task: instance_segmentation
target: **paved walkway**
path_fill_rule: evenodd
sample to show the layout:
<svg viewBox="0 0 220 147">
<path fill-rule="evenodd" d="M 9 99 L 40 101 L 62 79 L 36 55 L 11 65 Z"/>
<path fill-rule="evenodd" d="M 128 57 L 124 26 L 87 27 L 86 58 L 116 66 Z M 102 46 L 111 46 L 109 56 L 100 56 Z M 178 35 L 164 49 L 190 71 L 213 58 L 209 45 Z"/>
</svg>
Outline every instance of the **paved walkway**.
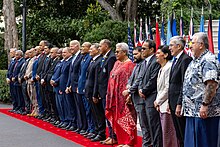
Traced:
<svg viewBox="0 0 220 147">
<path fill-rule="evenodd" d="M 1 113 L 0 114 L 0 147 L 79 147 L 79 145 L 75 143 L 65 139 L 34 126 L 22 121 L 16 119 Z M 10 105 L 6 105 L 0 104 L 0 108 L 8 108 L 12 107 Z"/>
</svg>

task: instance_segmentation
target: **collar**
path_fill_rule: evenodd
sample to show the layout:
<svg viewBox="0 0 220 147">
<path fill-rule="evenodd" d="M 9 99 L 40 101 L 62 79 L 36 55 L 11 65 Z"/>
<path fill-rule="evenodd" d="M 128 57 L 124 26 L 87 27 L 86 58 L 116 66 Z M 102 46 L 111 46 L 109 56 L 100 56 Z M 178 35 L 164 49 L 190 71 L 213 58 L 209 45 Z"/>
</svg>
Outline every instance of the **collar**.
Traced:
<svg viewBox="0 0 220 147">
<path fill-rule="evenodd" d="M 79 50 L 74 54 L 76 57 L 80 54 L 80 50 Z"/>
<path fill-rule="evenodd" d="M 22 57 L 18 60 L 17 61 L 19 62 L 24 58 Z"/>
<path fill-rule="evenodd" d="M 112 50 L 110 49 L 103 57 L 103 58 L 107 58 L 108 53 Z"/>
<path fill-rule="evenodd" d="M 194 60 L 200 60 L 205 54 L 209 52 L 209 50 L 207 48 L 198 58 L 194 58 Z"/>
<path fill-rule="evenodd" d="M 100 55 L 96 55 L 98 56 L 93 57 L 94 62 Z"/>
<path fill-rule="evenodd" d="M 147 63 L 148 65 L 148 63 L 153 56 L 155 54 L 153 54 L 151 55 L 145 59 Z"/>
<path fill-rule="evenodd" d="M 182 54 L 183 52 L 182 50 L 175 58 L 178 60 Z"/>
<path fill-rule="evenodd" d="M 70 60 L 72 57 L 71 55 L 69 58 L 64 61 L 66 61 Z"/>
</svg>

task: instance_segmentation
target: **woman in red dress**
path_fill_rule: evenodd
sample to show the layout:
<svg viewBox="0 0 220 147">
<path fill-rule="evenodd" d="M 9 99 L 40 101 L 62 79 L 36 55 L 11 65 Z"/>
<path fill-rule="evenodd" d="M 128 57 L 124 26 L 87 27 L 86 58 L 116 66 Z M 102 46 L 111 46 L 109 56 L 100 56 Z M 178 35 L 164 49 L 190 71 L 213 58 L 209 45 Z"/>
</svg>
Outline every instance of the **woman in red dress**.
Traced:
<svg viewBox="0 0 220 147">
<path fill-rule="evenodd" d="M 117 136 L 117 139 L 119 146 L 127 147 L 136 145 L 137 134 L 136 123 L 136 113 L 133 105 L 130 105 L 127 101 L 127 97 L 122 96 L 122 92 L 126 89 L 126 85 L 135 65 L 128 57 L 128 45 L 125 43 L 118 43 L 116 46 L 116 50 L 115 52 L 117 60 L 110 74 L 110 77 L 108 83 L 108 87 L 106 101 L 106 116 L 112 125 L 112 127 Z"/>
</svg>

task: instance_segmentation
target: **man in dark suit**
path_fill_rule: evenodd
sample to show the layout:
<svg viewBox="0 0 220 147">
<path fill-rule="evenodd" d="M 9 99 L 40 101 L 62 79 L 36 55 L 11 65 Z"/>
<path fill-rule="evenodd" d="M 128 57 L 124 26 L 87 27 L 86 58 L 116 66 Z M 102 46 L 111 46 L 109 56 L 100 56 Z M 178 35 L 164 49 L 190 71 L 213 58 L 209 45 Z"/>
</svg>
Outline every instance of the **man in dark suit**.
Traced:
<svg viewBox="0 0 220 147">
<path fill-rule="evenodd" d="M 143 61 L 142 51 L 142 47 L 137 47 L 133 49 L 134 63 L 136 63 L 136 65 L 128 81 L 127 88 L 127 89 L 123 91 L 123 95 L 129 97 L 128 101 L 127 101 L 128 103 L 132 101 L 132 103 L 133 103 L 139 119 L 141 130 L 143 135 L 142 142 L 142 146 L 148 146 L 152 145 L 151 137 L 149 132 L 147 132 L 146 128 L 147 118 L 145 108 L 145 103 L 144 99 L 139 96 L 138 89 L 139 84 L 142 79 L 143 73 L 142 71 L 146 71 L 145 67 L 143 63 L 144 59 Z"/>
<path fill-rule="evenodd" d="M 46 98 L 45 100 L 47 104 L 47 109 L 50 116 L 45 120 L 48 122 L 54 123 L 57 119 L 58 118 L 55 99 L 55 94 L 53 90 L 53 88 L 50 84 L 50 81 L 54 72 L 56 65 L 59 61 L 59 57 L 57 57 L 57 53 L 59 49 L 60 48 L 55 47 L 50 50 L 50 61 L 48 65 L 48 70 L 47 68 L 46 72 L 42 78 L 43 79 L 44 79 L 46 93 Z"/>
<path fill-rule="evenodd" d="M 160 67 L 159 63 L 156 62 L 156 58 L 155 54 L 156 50 L 156 45 L 154 41 L 150 40 L 146 40 L 142 46 L 142 54 L 145 59 L 143 62 L 144 67 L 142 71 L 143 72 L 142 79 L 139 84 L 139 93 L 140 97 L 144 99 L 145 105 L 144 104 L 147 118 L 147 122 L 145 128 L 146 133 L 149 137 L 149 133 L 150 133 L 152 145 L 156 147 L 162 147 L 162 131 L 159 113 L 155 108 L 154 106 L 154 102 L 156 98 L 157 94 L 157 78 Z"/>
<path fill-rule="evenodd" d="M 87 123 L 87 121 L 82 119 L 81 112 L 83 111 L 80 109 L 84 109 L 82 99 L 78 97 L 77 96 L 77 91 L 79 74 L 81 61 L 83 56 L 80 52 L 80 45 L 79 41 L 75 40 L 72 40 L 70 43 L 70 49 L 73 56 L 71 63 L 70 69 L 69 70 L 69 74 L 68 81 L 66 87 L 66 91 L 68 98 L 70 106 L 70 114 L 72 117 L 72 125 L 71 127 L 65 129 L 70 130 L 76 132 L 81 132 L 79 131 L 84 130 L 87 129 L 83 127 L 87 126 L 83 124 Z"/>
<path fill-rule="evenodd" d="M 171 69 L 170 76 L 169 84 L 168 97 L 169 106 L 173 120 L 176 132 L 177 137 L 179 141 L 180 146 L 182 147 L 184 146 L 184 142 L 185 122 L 185 117 L 179 117 L 181 116 L 182 98 L 182 89 L 185 72 L 188 66 L 192 59 L 192 58 L 185 54 L 183 50 L 184 50 L 185 42 L 182 36 L 175 36 L 170 39 L 170 43 L 169 47 L 171 51 L 172 56 L 174 57 L 173 62 Z"/>
<path fill-rule="evenodd" d="M 17 107 L 18 109 L 17 113 L 22 114 L 25 110 L 25 106 L 24 99 L 22 93 L 21 85 L 18 80 L 18 75 L 20 72 L 20 70 L 25 61 L 23 57 L 23 52 L 21 50 L 17 50 L 15 53 L 15 60 L 16 58 L 15 64 L 13 69 L 12 78 L 12 82 L 13 80 L 16 95 L 15 99 L 18 105 Z"/>
<path fill-rule="evenodd" d="M 14 85 L 11 79 L 12 77 L 13 70 L 15 62 L 15 51 L 18 49 L 14 48 L 11 48 L 9 53 L 10 55 L 11 60 L 9 66 L 8 65 L 8 70 L 6 76 L 6 82 L 9 84 L 10 88 L 10 95 L 13 107 L 13 109 L 11 110 L 9 110 L 9 112 L 13 112 L 17 110 L 17 105 L 18 105 L 15 100 L 15 96 L 16 96 L 15 94 Z"/>
<path fill-rule="evenodd" d="M 59 80 L 59 94 L 58 96 L 60 100 L 61 103 L 62 101 L 61 108 L 62 106 L 64 117 L 63 115 L 64 121 L 57 127 L 64 128 L 68 126 L 68 125 L 72 123 L 72 121 L 70 117 L 69 116 L 69 110 L 68 106 L 69 106 L 67 99 L 67 95 L 65 91 L 66 90 L 66 86 L 68 81 L 69 74 L 69 70 L 72 60 L 72 55 L 69 47 L 65 47 L 62 52 L 63 60 L 64 58 L 62 65 L 63 63 L 61 70 Z"/>
<path fill-rule="evenodd" d="M 98 71 L 98 78 L 95 84 L 97 85 L 96 89 L 94 91 L 93 101 L 96 103 L 99 101 L 102 103 L 103 107 L 100 107 L 99 111 L 98 111 L 97 115 L 100 116 L 100 119 L 99 128 L 102 129 L 98 131 L 102 132 L 105 132 L 106 126 L 106 120 L 109 130 L 109 137 L 105 140 L 100 143 L 111 144 L 116 142 L 116 136 L 113 132 L 110 122 L 105 118 L 106 99 L 106 96 L 107 90 L 109 75 L 110 77 L 110 73 L 116 61 L 116 57 L 115 56 L 114 51 L 111 50 L 111 43 L 108 39 L 104 39 L 102 40 L 101 40 L 99 45 L 100 53 L 103 57 L 101 61 L 99 70 Z M 99 141 L 104 139 L 97 135 L 93 140 L 94 141 Z"/>
<path fill-rule="evenodd" d="M 98 117 L 101 117 L 97 115 L 100 106 L 101 107 L 102 107 L 102 103 L 100 103 L 100 100 L 98 103 L 94 103 L 92 97 L 93 97 L 94 89 L 96 88 L 95 81 L 96 80 L 98 79 L 98 72 L 97 72 L 100 66 L 101 61 L 102 57 L 100 56 L 99 49 L 99 45 L 100 44 L 96 43 L 92 45 L 91 44 L 90 51 L 90 55 L 92 58 L 92 59 L 87 70 L 86 76 L 85 93 L 85 97 L 86 97 L 88 101 L 91 106 L 91 114 L 93 121 L 94 125 L 94 129 L 93 132 L 88 132 L 83 136 L 85 136 L 90 139 L 92 139 L 98 134 L 104 138 L 105 138 L 105 133 L 103 132 L 99 132 L 99 126 L 98 126 L 100 118 Z"/>
<path fill-rule="evenodd" d="M 27 68 L 27 66 L 30 60 L 31 59 L 29 55 L 30 51 L 31 50 L 27 50 L 25 53 L 24 59 L 25 57 L 25 62 L 21 68 L 20 72 L 18 76 L 18 80 L 21 85 L 22 89 L 22 93 L 24 98 L 25 104 L 25 108 L 26 108 L 24 113 L 22 114 L 24 115 L 29 114 L 31 109 L 31 104 L 30 99 L 27 92 L 27 84 L 24 78 L 25 73 Z"/>
</svg>

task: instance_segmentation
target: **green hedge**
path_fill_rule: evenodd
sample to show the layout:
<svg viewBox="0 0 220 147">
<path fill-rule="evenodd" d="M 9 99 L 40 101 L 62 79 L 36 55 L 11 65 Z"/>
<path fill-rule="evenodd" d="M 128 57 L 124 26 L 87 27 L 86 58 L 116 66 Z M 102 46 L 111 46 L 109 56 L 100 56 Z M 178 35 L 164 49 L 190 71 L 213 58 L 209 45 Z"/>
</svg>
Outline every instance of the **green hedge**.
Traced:
<svg viewBox="0 0 220 147">
<path fill-rule="evenodd" d="M 6 76 L 7 70 L 0 70 L 0 101 L 6 103 L 10 102 L 10 99 L 9 86 L 6 82 Z"/>
</svg>

